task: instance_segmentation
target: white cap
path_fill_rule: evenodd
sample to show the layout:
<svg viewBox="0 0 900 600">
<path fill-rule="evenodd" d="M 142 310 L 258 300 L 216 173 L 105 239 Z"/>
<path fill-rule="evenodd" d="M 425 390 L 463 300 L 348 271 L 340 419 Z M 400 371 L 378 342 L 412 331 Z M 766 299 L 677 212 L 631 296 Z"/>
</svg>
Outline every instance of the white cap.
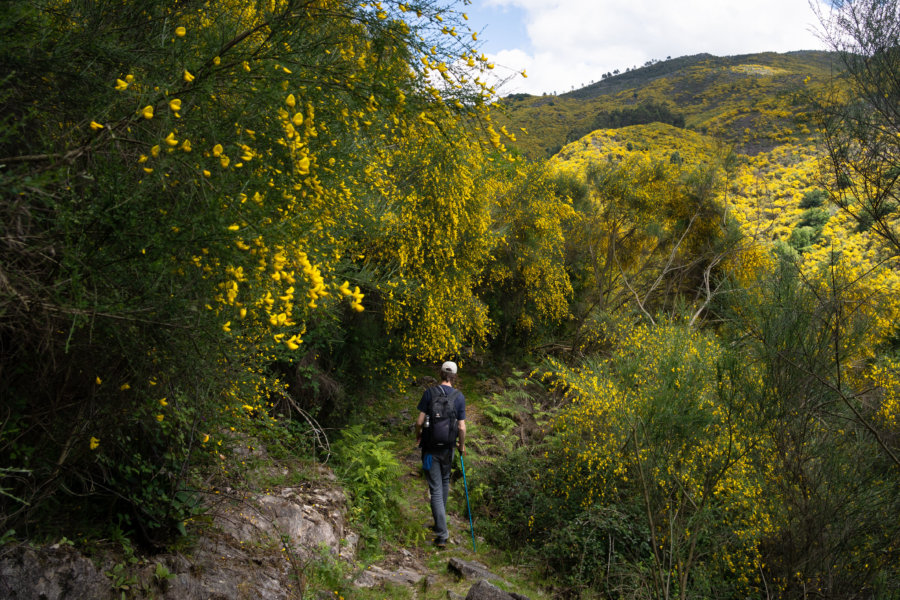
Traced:
<svg viewBox="0 0 900 600">
<path fill-rule="evenodd" d="M 456 363 L 451 361 L 446 361 L 448 362 L 444 362 L 441 368 L 441 372 L 444 373 L 457 374 L 457 367 Z"/>
</svg>

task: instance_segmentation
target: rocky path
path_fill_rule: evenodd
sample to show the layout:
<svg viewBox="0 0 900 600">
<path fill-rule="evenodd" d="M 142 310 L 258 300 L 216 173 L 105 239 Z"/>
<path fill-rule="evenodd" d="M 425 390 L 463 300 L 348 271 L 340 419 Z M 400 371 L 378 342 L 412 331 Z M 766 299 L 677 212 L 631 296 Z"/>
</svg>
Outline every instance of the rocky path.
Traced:
<svg viewBox="0 0 900 600">
<path fill-rule="evenodd" d="M 284 600 L 307 598 L 336 600 L 335 591 L 317 590 L 309 578 L 310 568 L 325 555 L 342 564 L 344 598 L 374 598 L 505 600 L 526 598 L 513 592 L 518 573 L 511 567 L 487 567 L 485 542 L 477 537 L 479 554 L 473 550 L 461 479 L 453 479 L 448 518 L 452 542 L 443 550 L 431 545 L 429 495 L 421 472 L 420 451 L 414 447 L 414 401 L 412 409 L 404 408 L 382 421 L 383 430 L 396 444 L 397 456 L 403 466 L 401 488 L 408 505 L 409 517 L 421 530 L 421 535 L 407 547 L 383 547 L 380 559 L 370 564 L 360 564 L 357 552 L 358 537 L 347 522 L 347 499 L 331 470 L 323 466 L 300 485 L 270 486 L 262 490 L 215 489 L 209 493 L 203 523 L 196 526 L 193 541 L 184 551 L 142 556 L 122 551 L 123 547 L 111 543 L 108 551 L 96 547 L 88 557 L 82 554 L 67 540 L 44 546 L 25 544 L 0 547 L 0 598 L 36 600 L 151 598 L 166 600 Z M 290 467 L 278 466 L 256 445 L 257 458 L 269 477 L 289 474 L 273 472 Z M 470 421 L 478 418 L 477 406 L 469 410 Z"/>
<path fill-rule="evenodd" d="M 40 547 L 25 545 L 4 549 L 0 555 L 0 598 L 39 600 L 142 598 L 173 600 L 287 600 L 307 597 L 335 599 L 329 590 L 312 590 L 302 584 L 305 568 L 324 551 L 347 564 L 353 587 L 370 592 L 364 597 L 390 598 L 399 586 L 401 597 L 414 599 L 521 600 L 526 597 L 509 591 L 513 586 L 480 562 L 472 550 L 467 521 L 450 514 L 453 542 L 443 551 L 426 543 L 413 547 L 388 550 L 378 562 L 354 569 L 356 536 L 345 524 L 346 498 L 328 471 L 323 469 L 321 482 L 289 487 L 276 487 L 255 494 L 223 489 L 210 506 L 210 523 L 187 554 L 169 553 L 127 561 L 119 554 L 84 556 L 66 542 Z M 411 452 L 404 460 L 411 470 L 404 478 L 404 488 L 417 496 L 424 510 L 415 512 L 424 525 L 428 504 L 427 488 L 418 473 L 418 454 Z"/>
</svg>

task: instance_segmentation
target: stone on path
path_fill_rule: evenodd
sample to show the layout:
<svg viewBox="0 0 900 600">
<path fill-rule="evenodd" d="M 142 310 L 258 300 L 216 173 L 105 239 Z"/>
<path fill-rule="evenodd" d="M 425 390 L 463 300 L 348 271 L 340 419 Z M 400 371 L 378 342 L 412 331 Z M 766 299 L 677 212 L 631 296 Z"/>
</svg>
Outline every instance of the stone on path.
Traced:
<svg viewBox="0 0 900 600">
<path fill-rule="evenodd" d="M 354 580 L 354 585 L 363 588 L 371 588 L 384 583 L 390 583 L 398 585 L 413 586 L 417 585 L 424 578 L 423 574 L 413 569 L 406 567 L 400 567 L 396 570 L 392 571 L 373 565 L 368 568 Z"/>
<path fill-rule="evenodd" d="M 465 600 L 528 600 L 528 598 L 519 594 L 507 592 L 487 581 L 482 579 L 470 588 L 466 596 Z"/>
<path fill-rule="evenodd" d="M 485 565 L 476 561 L 467 561 L 453 557 L 448 563 L 448 570 L 459 578 L 464 579 L 502 580 L 502 578 L 490 572 Z"/>
</svg>

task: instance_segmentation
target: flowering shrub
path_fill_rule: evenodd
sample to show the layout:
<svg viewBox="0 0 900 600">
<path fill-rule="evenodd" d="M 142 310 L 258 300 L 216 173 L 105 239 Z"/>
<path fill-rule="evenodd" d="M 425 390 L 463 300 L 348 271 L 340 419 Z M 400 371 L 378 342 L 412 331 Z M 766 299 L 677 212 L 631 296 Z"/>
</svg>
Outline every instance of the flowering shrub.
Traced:
<svg viewBox="0 0 900 600">
<path fill-rule="evenodd" d="M 591 513 L 603 505 L 625 506 L 631 509 L 622 520 L 639 522 L 647 529 L 651 541 L 646 558 L 651 565 L 648 583 L 658 590 L 677 588 L 682 596 L 698 578 L 749 591 L 758 584 L 759 541 L 772 531 L 773 523 L 755 460 L 762 441 L 756 433 L 752 417 L 736 400 L 727 371 L 722 370 L 723 351 L 713 337 L 673 324 L 656 327 L 639 326 L 619 332 L 617 357 L 604 364 L 589 363 L 573 371 L 553 361 L 543 376 L 552 388 L 562 391 L 569 402 L 554 423 L 554 456 L 547 476 L 552 494 Z"/>
<path fill-rule="evenodd" d="M 490 249 L 488 197 L 475 184 L 483 152 L 503 149 L 483 110 L 493 92 L 483 78 L 489 67 L 453 3 L 426 1 L 365 3 L 344 0 L 174 3 L 160 1 L 107 3 L 50 0 L 2 5 L 2 60 L 16 76 L 2 79 L 2 114 L 14 116 L 0 135 L 3 285 L 0 297 L 4 424 L 0 437 L 2 464 L 24 469 L 1 506 L 3 517 L 34 518 L 59 491 L 107 495 L 115 513 L 139 513 L 135 527 L 155 543 L 183 525 L 183 512 L 173 500 L 197 465 L 226 462 L 231 434 L 273 425 L 278 415 L 311 408 L 302 396 L 318 394 L 317 363 L 354 368 L 368 349 L 355 346 L 351 333 L 372 322 L 381 335 L 371 336 L 402 367 L 412 359 L 444 356 L 484 340 L 491 328 L 486 309 L 472 290 Z M 122 486 L 145 486 L 140 498 L 130 496 Z"/>
</svg>

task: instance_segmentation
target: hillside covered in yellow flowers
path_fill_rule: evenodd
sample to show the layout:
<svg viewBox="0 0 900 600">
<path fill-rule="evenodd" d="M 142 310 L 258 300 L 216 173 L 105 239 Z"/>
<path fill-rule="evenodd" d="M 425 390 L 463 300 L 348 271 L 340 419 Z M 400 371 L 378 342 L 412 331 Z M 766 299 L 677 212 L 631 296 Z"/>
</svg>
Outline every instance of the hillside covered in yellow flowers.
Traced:
<svg viewBox="0 0 900 600">
<path fill-rule="evenodd" d="M 812 101 L 842 68 L 836 54 L 822 51 L 806 51 L 782 54 L 772 53 L 720 57 L 704 54 L 671 59 L 607 77 L 586 87 L 565 94 L 536 96 L 517 94 L 505 98 L 500 102 L 511 129 L 519 132 L 516 147 L 532 159 L 553 155 L 564 145 L 616 119 L 623 124 L 657 121 L 667 122 L 712 136 L 735 146 L 737 151 L 750 155 L 783 143 L 802 143 L 811 135 Z"/>
<path fill-rule="evenodd" d="M 498 97 L 463 2 L 444 0 L 210 2 L 30 0 L 0 3 L 0 61 L 11 75 L 0 80 L 0 476 L 0 546 L 63 541 L 89 553 L 112 542 L 127 552 L 192 551 L 213 497 L 255 485 L 254 468 L 295 486 L 332 468 L 348 494 L 365 561 L 401 548 L 424 557 L 430 550 L 404 479 L 413 407 L 435 363 L 457 360 L 470 409 L 467 492 L 481 539 L 494 556 L 530 567 L 548 598 L 893 598 L 900 594 L 900 303 L 900 130 L 896 3 L 872 0 L 842 3 L 821 20 L 834 52 L 681 57 L 611 76 L 567 95 Z M 341 597 L 381 597 L 354 589 L 330 555 L 299 563 L 287 540 L 272 553 L 294 571 L 302 598 L 327 588 Z M 124 563 L 114 591 L 133 593 Z M 435 591 L 393 591 L 400 597 L 437 597 Z M 265 465 L 252 460 L 257 446 L 267 448 Z"/>
</svg>

